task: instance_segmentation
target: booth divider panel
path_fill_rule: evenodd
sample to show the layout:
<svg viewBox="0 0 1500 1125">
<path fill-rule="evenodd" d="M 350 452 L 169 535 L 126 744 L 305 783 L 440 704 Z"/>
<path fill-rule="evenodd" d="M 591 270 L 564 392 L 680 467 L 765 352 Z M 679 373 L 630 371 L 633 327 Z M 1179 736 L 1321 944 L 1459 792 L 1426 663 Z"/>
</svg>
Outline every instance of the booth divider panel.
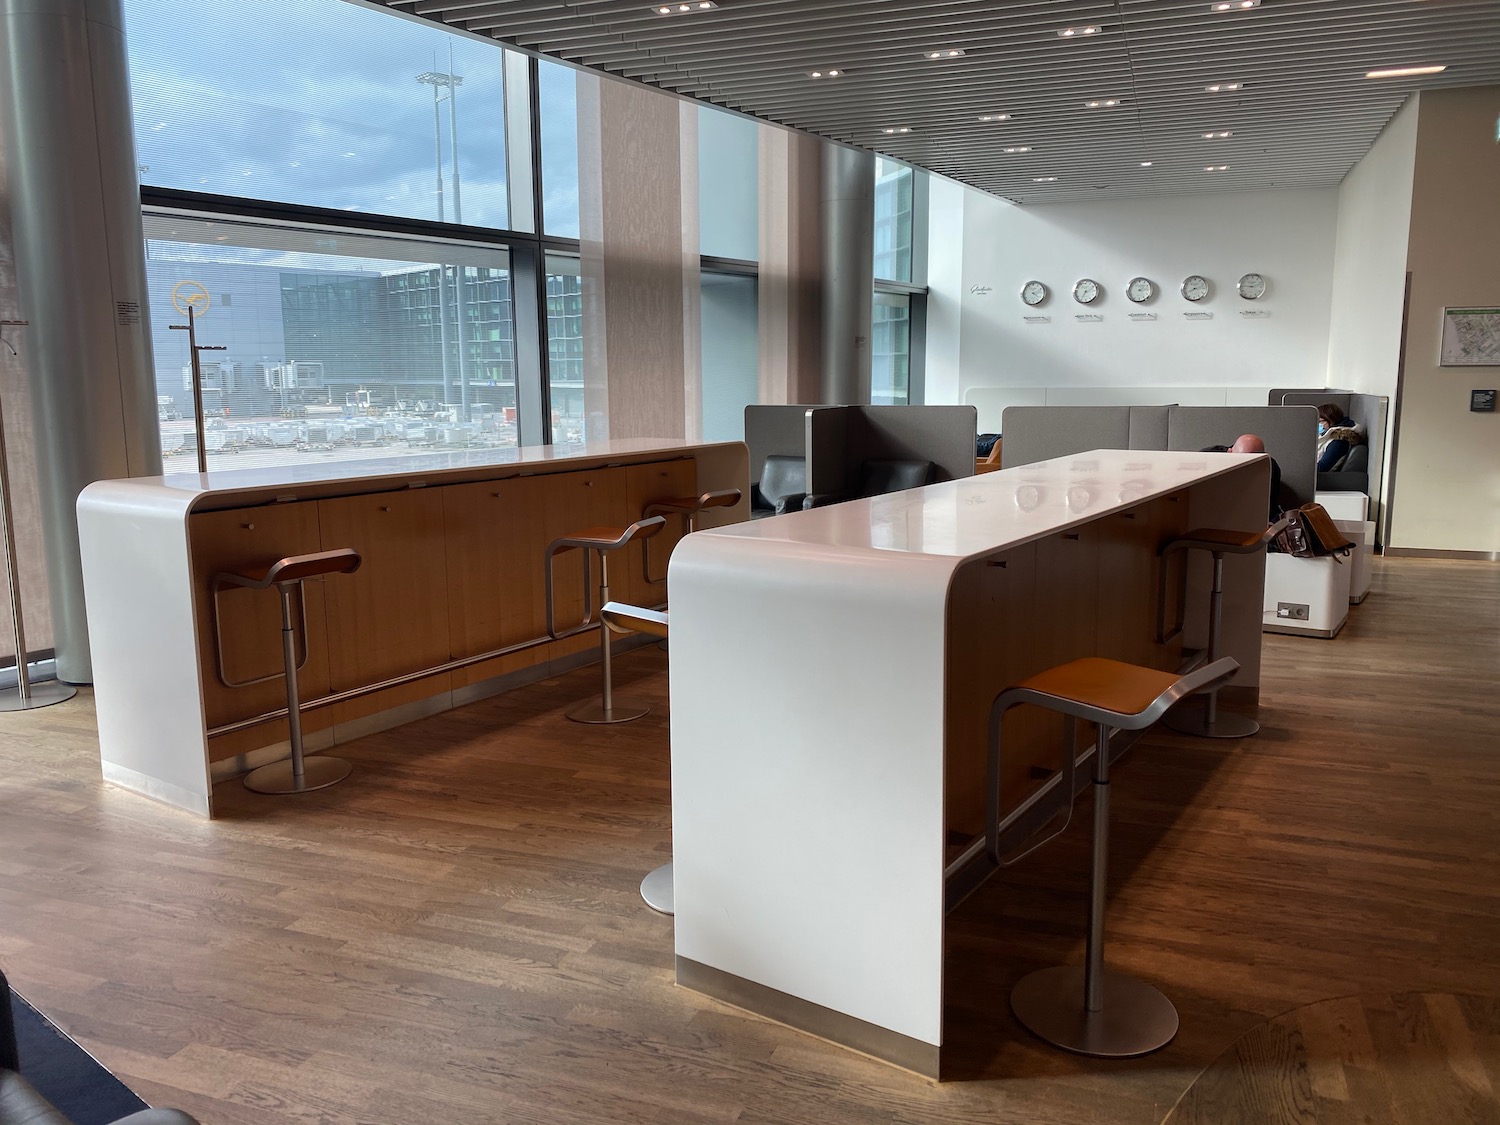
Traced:
<svg viewBox="0 0 1500 1125">
<path fill-rule="evenodd" d="M 442 487 L 447 583 L 447 606 L 452 659 L 458 659 L 544 636 L 546 629 L 543 567 L 546 544 L 546 491 L 542 478 L 533 475 Z M 455 684 L 462 685 L 529 667 L 546 659 L 548 648 L 539 646 L 454 672 Z"/>
<path fill-rule="evenodd" d="M 285 706 L 279 593 L 273 588 L 261 591 L 227 588 L 219 596 L 226 675 L 238 681 L 276 673 L 274 680 L 238 688 L 226 687 L 216 671 L 212 579 L 219 572 L 253 573 L 284 557 L 323 550 L 316 503 L 303 502 L 196 513 L 189 517 L 188 530 L 203 698 L 207 726 L 214 727 Z M 298 675 L 304 699 L 329 692 L 329 644 L 325 618 L 324 581 L 315 580 L 305 583 L 308 660 Z M 259 727 L 250 748 L 286 739 L 285 720 Z M 328 725 L 331 720 L 311 712 L 303 725 L 309 731 Z M 214 755 L 230 756 L 236 749 Z"/>
</svg>

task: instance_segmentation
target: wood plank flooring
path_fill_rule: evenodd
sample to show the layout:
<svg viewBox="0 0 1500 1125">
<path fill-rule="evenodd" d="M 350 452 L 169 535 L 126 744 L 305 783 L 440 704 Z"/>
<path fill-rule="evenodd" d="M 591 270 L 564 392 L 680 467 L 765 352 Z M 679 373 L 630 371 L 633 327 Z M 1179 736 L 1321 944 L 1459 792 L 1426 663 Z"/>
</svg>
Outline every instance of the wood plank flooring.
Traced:
<svg viewBox="0 0 1500 1125">
<path fill-rule="evenodd" d="M 1243 743 L 1199 742 L 1161 731 L 1137 746 L 1115 775 L 1109 961 L 1158 984 L 1179 1004 L 1183 1032 L 1166 1050 L 1142 1060 L 1106 1063 L 1070 1057 L 1033 1041 L 1007 1014 L 1008 986 L 1031 967 L 1081 958 L 1088 809 L 1065 838 L 990 883 L 950 920 L 948 1083 L 930 1083 L 673 986 L 670 921 L 639 903 L 638 880 L 670 854 L 665 655 L 652 646 L 617 660 L 618 690 L 657 706 L 644 721 L 607 729 L 566 723 L 563 708 L 597 688 L 590 669 L 342 747 L 357 772 L 341 786 L 294 800 L 255 796 L 231 782 L 215 796 L 222 819 L 204 822 L 100 782 L 90 694 L 49 710 L 0 716 L 0 960 L 17 989 L 154 1104 L 178 1104 L 212 1125 L 483 1122 L 570 1123 L 1131 1123 L 1159 1123 L 1201 1071 L 1246 1031 L 1291 1009 L 1341 996 L 1423 991 L 1500 997 L 1500 567 L 1472 562 L 1378 561 L 1374 590 L 1337 641 L 1267 636 L 1261 736 Z"/>
</svg>

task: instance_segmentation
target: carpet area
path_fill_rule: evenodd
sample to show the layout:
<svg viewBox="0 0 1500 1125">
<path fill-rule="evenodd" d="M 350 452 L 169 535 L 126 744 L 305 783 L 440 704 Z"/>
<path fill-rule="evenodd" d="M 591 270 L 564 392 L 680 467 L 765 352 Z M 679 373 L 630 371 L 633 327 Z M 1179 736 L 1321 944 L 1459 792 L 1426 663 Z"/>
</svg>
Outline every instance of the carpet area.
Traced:
<svg viewBox="0 0 1500 1125">
<path fill-rule="evenodd" d="M 21 1073 L 32 1086 L 76 1125 L 108 1125 L 120 1118 L 146 1108 L 147 1104 L 83 1049 L 13 991 L 11 1001 Z"/>
</svg>

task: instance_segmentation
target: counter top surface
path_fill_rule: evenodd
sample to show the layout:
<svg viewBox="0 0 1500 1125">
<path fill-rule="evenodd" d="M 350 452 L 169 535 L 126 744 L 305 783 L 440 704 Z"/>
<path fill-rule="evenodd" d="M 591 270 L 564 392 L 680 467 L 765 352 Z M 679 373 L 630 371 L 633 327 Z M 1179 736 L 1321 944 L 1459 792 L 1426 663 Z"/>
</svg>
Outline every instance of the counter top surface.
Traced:
<svg viewBox="0 0 1500 1125">
<path fill-rule="evenodd" d="M 766 545 L 793 544 L 830 548 L 840 552 L 865 550 L 953 558 L 964 558 L 1029 542 L 1131 507 L 1230 471 L 1262 455 L 1132 450 L 1098 450 L 863 500 L 708 530 L 705 535 L 764 541 Z"/>
<path fill-rule="evenodd" d="M 203 495 L 289 486 L 398 478 L 419 478 L 430 474 L 535 465 L 539 468 L 574 461 L 677 451 L 687 452 L 720 443 L 659 438 L 592 441 L 577 445 L 532 446 L 444 452 L 221 471 L 206 473 L 179 473 L 156 477 L 129 478 L 133 484 Z"/>
</svg>

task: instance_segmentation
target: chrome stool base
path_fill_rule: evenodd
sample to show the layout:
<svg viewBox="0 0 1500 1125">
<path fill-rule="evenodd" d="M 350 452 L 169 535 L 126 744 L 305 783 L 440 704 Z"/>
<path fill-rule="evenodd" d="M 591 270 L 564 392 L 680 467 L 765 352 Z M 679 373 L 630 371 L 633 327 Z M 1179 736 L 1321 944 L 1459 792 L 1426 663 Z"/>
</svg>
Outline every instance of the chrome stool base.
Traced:
<svg viewBox="0 0 1500 1125">
<path fill-rule="evenodd" d="M 1250 737 L 1259 732 L 1260 724 L 1247 716 L 1216 709 L 1212 722 L 1208 717 L 1209 703 L 1205 697 L 1200 708 L 1187 700 L 1163 719 L 1163 724 L 1170 729 L 1181 734 L 1202 737 L 1224 739 L 1236 739 Z"/>
<path fill-rule="evenodd" d="M 600 699 L 591 699 L 575 705 L 565 712 L 566 718 L 579 723 L 602 725 L 621 723 L 638 719 L 649 713 L 650 709 L 648 705 L 628 700 L 614 699 L 612 707 L 606 708 Z"/>
<path fill-rule="evenodd" d="M 1082 965 L 1050 967 L 1029 974 L 1016 984 L 1010 997 L 1013 1014 L 1030 1032 L 1047 1042 L 1080 1055 L 1103 1058 L 1128 1058 L 1147 1054 L 1163 1047 L 1175 1037 L 1179 1026 L 1178 1014 L 1169 999 L 1152 985 L 1105 969 L 1101 971 L 1102 1005 L 1099 1011 L 1089 1012 L 1084 1007 L 1085 969 Z"/>
<path fill-rule="evenodd" d="M 299 779 L 294 775 L 293 760 L 287 759 L 262 766 L 245 775 L 243 781 L 246 789 L 263 794 L 284 795 L 307 792 L 332 786 L 349 776 L 352 770 L 351 764 L 343 759 L 320 755 L 304 758 L 303 776 Z"/>
<path fill-rule="evenodd" d="M 34 709 L 54 705 L 72 698 L 78 693 L 74 686 L 56 680 L 30 684 L 27 696 L 23 701 L 18 692 L 13 694 L 7 692 L 0 700 L 0 712 L 5 712 Z"/>
<path fill-rule="evenodd" d="M 640 885 L 640 894 L 646 905 L 657 912 L 670 916 L 675 913 L 673 864 L 670 862 L 655 869 L 646 875 Z"/>
</svg>

